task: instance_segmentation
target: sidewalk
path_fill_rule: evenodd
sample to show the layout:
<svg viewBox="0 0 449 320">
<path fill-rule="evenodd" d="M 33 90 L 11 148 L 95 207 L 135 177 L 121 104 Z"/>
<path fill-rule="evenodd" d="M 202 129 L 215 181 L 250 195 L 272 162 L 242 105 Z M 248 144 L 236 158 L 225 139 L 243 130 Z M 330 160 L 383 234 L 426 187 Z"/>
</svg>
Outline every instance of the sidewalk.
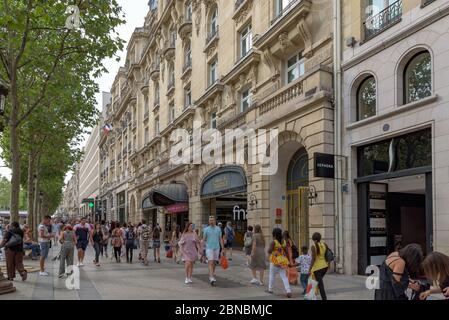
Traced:
<svg viewBox="0 0 449 320">
<path fill-rule="evenodd" d="M 194 270 L 193 285 L 184 285 L 184 264 L 174 264 L 171 259 L 163 257 L 161 264 L 157 264 L 151 259 L 148 268 L 135 261 L 132 265 L 125 262 L 119 264 L 103 257 L 101 268 L 93 265 L 93 250 L 91 246 L 86 253 L 85 266 L 80 269 L 80 290 L 68 290 L 65 285 L 65 280 L 57 277 L 59 261 L 52 262 L 52 257 L 58 253 L 60 247 L 53 247 L 47 261 L 47 271 L 51 273 L 49 277 L 40 277 L 37 272 L 30 273 L 26 282 L 21 282 L 18 276 L 14 284 L 17 289 L 16 293 L 0 296 L 0 300 L 105 300 L 124 300 L 133 299 L 144 300 L 151 299 L 166 300 L 170 299 L 191 300 L 264 300 L 285 299 L 285 295 L 281 280 L 277 277 L 273 295 L 266 293 L 266 287 L 255 286 L 248 283 L 251 279 L 250 272 L 245 265 L 246 260 L 242 252 L 235 252 L 229 268 L 225 270 L 217 266 L 217 285 L 212 288 L 208 282 L 207 265 L 197 263 Z M 373 300 L 373 292 L 365 289 L 365 277 L 328 274 L 324 279 L 328 300 Z M 293 285 L 293 299 L 302 300 L 302 287 Z M 38 261 L 25 260 L 25 266 L 38 267 Z M 268 283 L 268 271 L 263 282 Z M 139 251 L 135 251 L 135 260 Z M 149 255 L 152 259 L 152 250 Z M 163 248 L 161 253 L 165 254 Z"/>
</svg>

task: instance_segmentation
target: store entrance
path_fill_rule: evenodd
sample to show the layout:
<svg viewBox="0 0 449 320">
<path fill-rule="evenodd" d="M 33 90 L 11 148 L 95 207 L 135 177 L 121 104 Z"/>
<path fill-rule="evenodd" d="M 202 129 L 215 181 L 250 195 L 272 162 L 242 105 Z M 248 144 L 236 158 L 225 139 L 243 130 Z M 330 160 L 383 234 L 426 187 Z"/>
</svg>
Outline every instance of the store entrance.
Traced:
<svg viewBox="0 0 449 320">
<path fill-rule="evenodd" d="M 367 213 L 366 227 L 360 225 L 361 229 L 365 229 L 367 233 L 360 239 L 366 239 L 366 248 L 359 247 L 359 263 L 366 260 L 366 264 L 361 264 L 359 272 L 363 274 L 367 265 L 379 265 L 383 262 L 387 255 L 412 243 L 420 244 L 425 255 L 432 251 L 432 182 L 431 173 L 427 173 L 375 181 L 359 185 L 359 200 L 364 197 L 362 193 L 366 191 L 365 209 Z"/>
<path fill-rule="evenodd" d="M 211 202 L 215 202 L 217 223 L 221 222 L 223 228 L 225 227 L 227 222 L 230 221 L 234 229 L 235 233 L 234 247 L 239 248 L 243 248 L 244 239 L 244 235 L 247 230 L 248 225 L 246 217 L 247 209 L 247 203 L 246 194 L 240 194 L 235 196 L 223 197 L 219 197 L 215 199 L 210 199 Z"/>
</svg>

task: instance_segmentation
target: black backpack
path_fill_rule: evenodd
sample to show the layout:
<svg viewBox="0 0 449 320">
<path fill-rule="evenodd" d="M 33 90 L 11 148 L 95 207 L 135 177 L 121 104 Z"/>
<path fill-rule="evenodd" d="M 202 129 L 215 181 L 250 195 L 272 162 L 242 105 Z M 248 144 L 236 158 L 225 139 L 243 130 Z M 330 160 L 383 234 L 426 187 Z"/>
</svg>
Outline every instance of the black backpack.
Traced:
<svg viewBox="0 0 449 320">
<path fill-rule="evenodd" d="M 325 257 L 326 262 L 329 263 L 335 260 L 334 254 L 332 250 L 326 245 L 328 244 L 325 244 L 326 248 Z"/>
</svg>

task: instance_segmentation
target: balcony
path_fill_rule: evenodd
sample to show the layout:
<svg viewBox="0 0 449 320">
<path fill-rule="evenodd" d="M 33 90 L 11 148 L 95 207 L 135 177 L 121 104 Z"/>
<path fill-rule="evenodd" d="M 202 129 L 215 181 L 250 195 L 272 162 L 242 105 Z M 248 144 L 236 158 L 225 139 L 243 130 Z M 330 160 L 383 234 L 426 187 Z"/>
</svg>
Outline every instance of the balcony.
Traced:
<svg viewBox="0 0 449 320">
<path fill-rule="evenodd" d="M 175 80 L 174 78 L 170 78 L 169 81 L 167 88 L 167 96 L 169 96 L 173 94 L 175 89 Z"/>
<path fill-rule="evenodd" d="M 395 24 L 401 21 L 402 17 L 403 7 L 403 1 L 399 0 L 372 17 L 370 17 L 363 23 L 364 29 L 364 40 L 367 41 L 373 38 Z"/>
<path fill-rule="evenodd" d="M 190 16 L 191 17 L 186 16 L 181 24 L 178 29 L 178 32 L 181 38 L 184 39 L 186 38 L 191 34 L 192 30 L 192 17 Z"/>
<path fill-rule="evenodd" d="M 160 105 L 160 99 L 161 98 L 157 97 L 154 102 L 153 109 L 153 111 L 157 111 L 155 110 L 158 109 Z"/>
<path fill-rule="evenodd" d="M 189 77 L 190 77 L 192 69 L 192 61 L 191 57 L 189 58 L 188 58 L 183 67 L 181 78 L 183 80 L 184 80 Z"/>
<path fill-rule="evenodd" d="M 304 90 L 304 81 L 297 81 L 289 85 L 282 89 L 274 95 L 270 97 L 260 104 L 258 108 L 259 110 L 259 116 L 269 112 L 274 110 L 278 106 L 288 102 L 293 99 L 303 94 Z"/>
<path fill-rule="evenodd" d="M 206 52 L 212 45 L 218 41 L 219 37 L 219 28 L 217 25 L 216 29 L 209 32 L 206 38 L 205 48 L 204 52 Z"/>
<path fill-rule="evenodd" d="M 172 60 L 174 58 L 175 54 L 175 45 L 176 47 L 175 41 L 176 43 L 175 39 L 171 39 L 171 40 L 166 42 L 165 45 L 165 47 L 163 53 L 164 57 L 168 60 Z"/>
<path fill-rule="evenodd" d="M 157 81 L 155 80 L 159 79 L 160 73 L 160 63 L 156 62 L 151 65 L 150 74 L 151 79 L 154 81 Z"/>
</svg>

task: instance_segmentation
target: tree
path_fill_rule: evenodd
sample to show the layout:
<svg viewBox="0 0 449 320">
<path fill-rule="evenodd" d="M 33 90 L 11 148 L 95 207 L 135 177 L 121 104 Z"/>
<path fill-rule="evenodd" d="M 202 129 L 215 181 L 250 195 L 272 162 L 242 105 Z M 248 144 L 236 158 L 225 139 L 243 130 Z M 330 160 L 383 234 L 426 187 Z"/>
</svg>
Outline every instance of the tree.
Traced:
<svg viewBox="0 0 449 320">
<path fill-rule="evenodd" d="M 53 106 L 51 99 L 57 99 L 60 86 L 53 86 L 63 74 L 61 70 L 70 74 L 79 73 L 86 81 L 79 85 L 90 88 L 94 85 L 92 80 L 106 70 L 102 64 L 104 58 L 111 57 L 123 47 L 123 40 L 111 35 L 117 26 L 123 22 L 120 17 L 121 9 L 115 0 L 79 0 L 71 2 L 79 8 L 81 17 L 81 28 L 77 30 L 65 28 L 67 16 L 65 14 L 68 5 L 57 0 L 36 1 L 28 0 L 2 0 L 0 4 L 0 73 L 0 79 L 6 80 L 9 85 L 10 93 L 6 110 L 8 127 L 9 149 L 5 151 L 9 156 L 12 171 L 11 190 L 11 219 L 16 220 L 18 216 L 21 175 L 22 153 L 20 138 L 22 129 L 36 110 L 44 105 Z"/>
</svg>

